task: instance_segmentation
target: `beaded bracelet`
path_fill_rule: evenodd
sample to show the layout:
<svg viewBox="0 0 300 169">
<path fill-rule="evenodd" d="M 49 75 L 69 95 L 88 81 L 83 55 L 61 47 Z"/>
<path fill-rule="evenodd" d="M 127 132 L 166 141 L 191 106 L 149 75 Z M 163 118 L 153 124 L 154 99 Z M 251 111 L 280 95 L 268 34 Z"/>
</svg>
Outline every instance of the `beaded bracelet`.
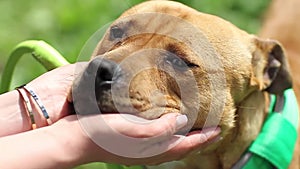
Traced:
<svg viewBox="0 0 300 169">
<path fill-rule="evenodd" d="M 43 114 L 46 119 L 49 119 L 49 116 L 42 102 L 38 96 L 31 87 L 30 87 L 26 85 L 24 85 L 23 87 L 28 93 L 29 91 L 29 93 L 35 101 L 41 110 Z"/>
<path fill-rule="evenodd" d="M 42 112 L 42 113 L 46 120 L 48 124 L 48 125 L 52 124 L 51 120 L 46 109 L 41 100 L 34 90 L 30 87 L 26 85 L 24 85 L 17 88 L 19 89 L 23 89 L 29 93 L 35 101 L 38 106 Z M 26 103 L 25 99 L 24 100 L 26 104 L 31 105 L 30 104 L 29 98 L 28 100 L 27 103 Z M 30 111 L 30 109 L 27 108 L 28 112 L 30 112 L 29 109 Z M 21 94 L 25 96 L 26 94 L 22 93 L 24 94 Z M 32 109 L 31 108 L 31 114 L 32 113 Z M 26 95 L 27 99 L 28 97 Z M 22 97 L 24 98 L 23 96 Z"/>
</svg>

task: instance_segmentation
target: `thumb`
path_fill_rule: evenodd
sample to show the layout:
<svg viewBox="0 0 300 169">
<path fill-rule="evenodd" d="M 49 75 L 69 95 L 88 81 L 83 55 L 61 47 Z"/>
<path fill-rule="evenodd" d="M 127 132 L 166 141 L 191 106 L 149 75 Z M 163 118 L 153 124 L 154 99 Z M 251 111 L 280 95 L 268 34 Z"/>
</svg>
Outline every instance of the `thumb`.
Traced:
<svg viewBox="0 0 300 169">
<path fill-rule="evenodd" d="M 188 119 L 186 115 L 184 115 L 176 113 L 169 113 L 162 116 L 158 119 L 157 119 L 152 123 L 148 126 L 144 126 L 147 128 L 149 128 L 148 131 L 152 132 L 147 134 L 149 134 L 148 137 L 161 136 L 159 135 L 169 136 L 173 135 L 180 129 L 187 125 L 188 121 Z"/>
<path fill-rule="evenodd" d="M 186 125 L 188 120 L 186 116 L 187 115 L 183 115 L 176 113 L 169 113 L 164 115 L 157 119 L 151 120 L 147 120 L 137 116 L 129 114 L 114 114 L 102 116 L 105 118 L 106 124 L 107 124 L 116 131 L 117 131 L 121 134 L 131 137 L 138 138 L 164 138 L 169 137 L 175 133 L 180 129 Z"/>
</svg>

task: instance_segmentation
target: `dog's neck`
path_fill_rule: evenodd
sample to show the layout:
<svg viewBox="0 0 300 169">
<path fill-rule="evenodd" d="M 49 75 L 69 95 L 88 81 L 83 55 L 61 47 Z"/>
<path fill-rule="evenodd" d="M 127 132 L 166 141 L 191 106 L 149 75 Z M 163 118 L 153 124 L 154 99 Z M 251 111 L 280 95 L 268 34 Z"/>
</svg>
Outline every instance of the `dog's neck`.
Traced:
<svg viewBox="0 0 300 169">
<path fill-rule="evenodd" d="M 269 106 L 268 95 L 261 92 L 255 92 L 250 95 L 238 106 L 237 111 L 237 116 L 236 125 L 234 129 L 233 127 L 234 132 L 223 140 L 222 144 L 225 146 L 220 145 L 220 150 L 217 150 L 221 152 L 220 161 L 224 169 L 231 168 L 232 165 L 237 162 L 242 155 L 252 142 L 257 137 L 260 132 L 266 116 L 268 111 Z"/>
<path fill-rule="evenodd" d="M 189 157 L 185 159 L 186 164 L 189 165 L 187 168 L 208 169 L 217 169 L 221 168 L 226 169 L 230 169 L 239 159 L 245 151 L 249 146 L 253 140 L 255 140 L 260 131 L 264 121 L 267 114 L 267 110 L 269 106 L 268 100 L 268 96 L 261 92 L 256 92 L 249 95 L 237 108 L 236 115 L 236 124 L 231 133 L 223 138 L 220 142 L 217 150 L 212 153 L 190 155 L 193 157 L 191 158 Z"/>
</svg>

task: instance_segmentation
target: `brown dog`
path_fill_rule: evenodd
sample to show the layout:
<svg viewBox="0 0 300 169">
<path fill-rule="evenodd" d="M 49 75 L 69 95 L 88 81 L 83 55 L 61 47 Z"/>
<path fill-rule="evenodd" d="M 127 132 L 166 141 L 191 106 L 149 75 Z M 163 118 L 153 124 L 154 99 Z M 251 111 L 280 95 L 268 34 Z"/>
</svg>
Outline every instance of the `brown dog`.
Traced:
<svg viewBox="0 0 300 169">
<path fill-rule="evenodd" d="M 256 139 L 266 118 L 269 106 L 268 93 L 276 94 L 281 97 L 286 89 L 290 88 L 292 83 L 282 46 L 277 41 L 261 39 L 253 35 L 250 35 L 224 20 L 214 16 L 202 13 L 176 2 L 168 1 L 149 1 L 131 8 L 112 24 L 95 50 L 92 62 L 98 58 L 102 58 L 97 71 L 95 86 L 97 102 L 102 113 L 112 113 L 117 112 L 134 114 L 149 119 L 155 119 L 166 113 L 175 112 L 186 114 L 189 120 L 189 125 L 181 131 L 194 130 L 205 130 L 205 128 L 218 127 L 222 130 L 220 138 L 208 138 L 208 142 L 201 148 L 201 152 L 191 154 L 183 159 L 183 163 L 175 167 L 191 169 L 198 168 L 208 169 L 231 168 L 237 163 L 251 143 Z"/>
</svg>

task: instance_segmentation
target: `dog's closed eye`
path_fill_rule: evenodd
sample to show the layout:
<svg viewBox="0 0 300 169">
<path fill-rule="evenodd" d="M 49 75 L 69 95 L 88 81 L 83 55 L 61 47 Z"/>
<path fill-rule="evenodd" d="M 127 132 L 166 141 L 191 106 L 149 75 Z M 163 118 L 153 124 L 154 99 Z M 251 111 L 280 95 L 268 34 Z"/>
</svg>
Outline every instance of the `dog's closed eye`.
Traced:
<svg viewBox="0 0 300 169">
<path fill-rule="evenodd" d="M 172 53 L 168 53 L 165 59 L 165 62 L 170 65 L 176 70 L 182 71 L 186 71 L 190 68 L 197 67 L 199 66 L 195 64 L 190 62 L 189 61 L 177 56 L 176 55 Z"/>
<path fill-rule="evenodd" d="M 165 62 L 170 65 L 176 70 L 181 71 L 186 71 L 190 68 L 199 67 L 198 65 L 188 60 L 187 57 L 186 53 L 181 49 L 181 45 L 172 44 L 168 44 L 166 47 L 167 52 L 165 54 Z"/>
</svg>

